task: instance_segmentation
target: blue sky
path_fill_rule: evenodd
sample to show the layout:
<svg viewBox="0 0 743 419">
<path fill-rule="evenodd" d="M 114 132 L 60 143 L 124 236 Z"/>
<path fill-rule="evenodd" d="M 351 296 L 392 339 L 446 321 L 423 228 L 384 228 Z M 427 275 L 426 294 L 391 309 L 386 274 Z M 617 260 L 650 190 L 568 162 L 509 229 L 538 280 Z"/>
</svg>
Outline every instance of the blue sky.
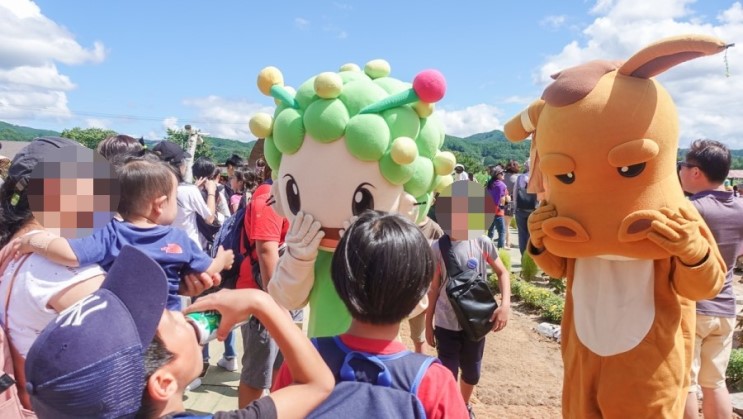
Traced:
<svg viewBox="0 0 743 419">
<path fill-rule="evenodd" d="M 425 68 L 438 68 L 447 78 L 448 91 L 437 108 L 449 134 L 464 136 L 498 128 L 542 92 L 550 72 L 594 58 L 624 59 L 644 45 L 662 37 L 690 31 L 714 34 L 740 45 L 728 55 L 732 76 L 725 79 L 723 58 L 709 58 L 674 69 L 666 86 L 678 102 L 682 128 L 682 144 L 699 135 L 721 138 L 743 148 L 743 129 L 735 124 L 742 119 L 743 81 L 743 8 L 739 2 L 723 0 L 633 0 L 496 2 L 352 1 L 225 2 L 112 0 L 108 1 L 0 0 L 0 120 L 41 128 L 102 127 L 152 139 L 161 138 L 166 127 L 191 124 L 215 135 L 247 141 L 253 139 L 246 126 L 253 113 L 270 109 L 273 100 L 260 95 L 254 82 L 260 69 L 270 64 L 281 68 L 287 84 L 295 87 L 316 73 L 335 70 L 347 61 L 362 65 L 375 57 L 390 61 L 393 76 L 408 81 Z"/>
</svg>

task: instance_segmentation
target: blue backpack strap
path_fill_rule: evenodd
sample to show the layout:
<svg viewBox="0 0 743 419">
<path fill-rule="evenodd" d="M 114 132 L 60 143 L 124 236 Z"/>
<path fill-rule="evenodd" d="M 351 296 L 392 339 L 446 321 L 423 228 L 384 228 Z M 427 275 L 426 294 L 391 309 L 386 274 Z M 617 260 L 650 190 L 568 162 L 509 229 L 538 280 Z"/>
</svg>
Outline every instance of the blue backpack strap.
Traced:
<svg viewBox="0 0 743 419">
<path fill-rule="evenodd" d="M 427 371 L 432 364 L 441 362 L 438 359 L 433 357 L 430 357 L 422 363 L 413 381 L 413 383 L 410 389 L 411 393 L 417 396 L 418 389 L 421 382 Z"/>
<path fill-rule="evenodd" d="M 350 364 L 351 360 L 356 359 L 362 359 L 375 365 L 380 370 L 374 383 L 375 385 L 379 385 L 385 387 L 392 387 L 392 380 L 391 375 L 385 363 L 376 356 L 356 351 L 352 351 L 347 353 L 340 371 L 340 377 L 342 381 L 357 381 L 357 376 L 356 371 Z"/>
</svg>

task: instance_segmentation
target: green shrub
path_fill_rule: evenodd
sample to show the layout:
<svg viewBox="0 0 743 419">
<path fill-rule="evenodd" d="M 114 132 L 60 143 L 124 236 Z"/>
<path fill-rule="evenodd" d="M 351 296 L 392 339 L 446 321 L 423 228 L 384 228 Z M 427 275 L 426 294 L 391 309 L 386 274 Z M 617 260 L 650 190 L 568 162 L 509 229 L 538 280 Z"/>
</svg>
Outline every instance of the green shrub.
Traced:
<svg viewBox="0 0 743 419">
<path fill-rule="evenodd" d="M 727 383 L 730 388 L 735 391 L 743 391 L 743 348 L 736 349 L 733 349 L 731 353 L 729 362 L 726 373 Z"/>
<path fill-rule="evenodd" d="M 538 268 L 532 257 L 527 253 L 523 253 L 521 261 L 521 278 L 527 281 L 531 281 L 537 278 Z"/>
<path fill-rule="evenodd" d="M 511 283 L 512 294 L 523 301 L 528 306 L 538 310 L 541 316 L 550 322 L 557 323 L 561 322 L 564 310 L 564 300 L 561 296 L 556 295 L 548 289 L 539 287 L 519 279 L 512 278 Z"/>
<path fill-rule="evenodd" d="M 555 294 L 562 295 L 566 290 L 566 280 L 563 278 L 558 278 L 550 277 L 548 281 L 548 286 L 552 289 Z"/>
<path fill-rule="evenodd" d="M 510 274 L 512 265 L 511 262 L 511 256 L 509 250 L 503 248 L 498 250 L 499 257 L 505 266 L 508 273 L 509 272 Z"/>
<path fill-rule="evenodd" d="M 500 288 L 498 279 L 497 275 L 494 273 L 488 277 L 488 284 L 490 288 L 494 295 L 500 293 Z"/>
</svg>

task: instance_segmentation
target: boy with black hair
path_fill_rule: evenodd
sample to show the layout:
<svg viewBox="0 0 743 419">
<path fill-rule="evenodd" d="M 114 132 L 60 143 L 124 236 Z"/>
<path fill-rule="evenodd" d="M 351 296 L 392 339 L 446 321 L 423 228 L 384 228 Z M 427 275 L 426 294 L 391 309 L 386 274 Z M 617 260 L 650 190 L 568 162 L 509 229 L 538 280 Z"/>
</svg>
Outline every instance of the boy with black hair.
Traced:
<svg viewBox="0 0 743 419">
<path fill-rule="evenodd" d="M 10 243 L 21 254 L 35 252 L 58 264 L 74 267 L 97 263 L 106 270 L 110 268 L 124 245 L 131 245 L 140 248 L 161 265 L 166 272 L 169 282 L 168 309 L 181 310 L 181 301 L 179 294 L 181 273 L 184 269 L 213 275 L 229 268 L 235 259 L 232 250 L 220 249 L 214 259 L 207 254 L 181 230 L 170 226 L 177 213 L 176 193 L 178 181 L 170 166 L 156 158 L 146 156 L 141 158 L 131 158 L 119 168 L 120 201 L 118 209 L 123 221 L 112 219 L 106 226 L 88 237 L 68 240 L 45 231 L 23 236 Z"/>
<path fill-rule="evenodd" d="M 693 141 L 684 161 L 678 163 L 679 177 L 683 190 L 691 195 L 690 199 L 711 231 L 727 267 L 726 279 L 720 292 L 714 299 L 697 302 L 695 349 L 691 372 L 691 385 L 686 403 L 685 418 L 698 418 L 697 394 L 700 386 L 703 396 L 702 410 L 705 418 L 731 417 L 732 407 L 725 380 L 726 370 L 731 352 L 736 315 L 736 301 L 732 284 L 736 257 L 740 255 L 743 242 L 743 202 L 733 196 L 732 192 L 725 190 L 724 183 L 728 175 L 731 163 L 731 153 L 725 145 L 716 141 L 706 139 Z"/>
<path fill-rule="evenodd" d="M 434 269 L 433 259 L 428 242 L 416 225 L 398 215 L 369 210 L 362 213 L 343 235 L 333 256 L 331 274 L 336 291 L 352 316 L 351 325 L 346 333 L 335 337 L 318 339 L 317 344 L 322 355 L 336 377 L 336 384 L 341 380 L 340 366 L 332 364 L 338 351 L 353 351 L 383 357 L 393 358 L 400 354 L 428 358 L 428 366 L 421 378 L 415 394 L 428 418 L 468 418 L 468 413 L 451 373 L 438 362 L 419 354 L 409 353 L 401 342 L 397 341 L 400 325 L 427 292 Z M 292 383 L 292 373 L 283 365 L 273 390 L 281 389 Z M 307 229 L 306 238 L 316 238 L 320 225 L 316 222 Z M 299 230 L 303 223 L 304 217 L 300 212 L 291 227 L 292 231 Z M 406 369 L 391 372 L 392 376 L 408 378 L 413 382 L 415 377 L 405 377 Z M 392 387 L 411 392 L 416 389 L 398 387 L 399 383 L 393 382 Z"/>
<path fill-rule="evenodd" d="M 163 270 L 146 255 L 133 247 L 125 246 L 112 266 L 100 289 L 63 312 L 44 329 L 31 349 L 26 364 L 27 384 L 34 410 L 40 419 L 58 419 L 88 417 L 117 417 L 160 418 L 193 417 L 184 412 L 183 394 L 187 385 L 199 374 L 201 353 L 194 328 L 181 313 L 164 310 L 167 292 L 167 281 Z M 333 383 L 332 376 L 309 341 L 267 294 L 256 290 L 225 290 L 205 297 L 188 307 L 189 312 L 217 309 L 222 315 L 217 335 L 222 340 L 235 324 L 253 315 L 259 318 L 271 332 L 286 355 L 286 363 L 296 379 L 297 384 L 263 398 L 239 411 L 215 413 L 214 418 L 303 418 L 331 392 Z"/>
</svg>

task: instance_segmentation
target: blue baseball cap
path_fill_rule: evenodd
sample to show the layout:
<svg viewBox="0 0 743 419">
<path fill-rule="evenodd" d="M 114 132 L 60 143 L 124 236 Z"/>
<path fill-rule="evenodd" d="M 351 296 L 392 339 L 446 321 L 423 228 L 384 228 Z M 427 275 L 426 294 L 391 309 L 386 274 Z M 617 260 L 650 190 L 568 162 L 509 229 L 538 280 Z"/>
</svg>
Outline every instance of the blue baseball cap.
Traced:
<svg viewBox="0 0 743 419">
<path fill-rule="evenodd" d="M 133 417 L 140 407 L 146 376 L 144 361 L 144 353 L 155 336 L 167 299 L 167 278 L 161 267 L 145 254 L 131 246 L 125 246 L 111 267 L 100 289 L 63 311 L 42 332 L 29 350 L 25 367 L 27 387 L 34 410 L 39 418 L 74 418 L 89 417 L 106 418 Z"/>
</svg>

